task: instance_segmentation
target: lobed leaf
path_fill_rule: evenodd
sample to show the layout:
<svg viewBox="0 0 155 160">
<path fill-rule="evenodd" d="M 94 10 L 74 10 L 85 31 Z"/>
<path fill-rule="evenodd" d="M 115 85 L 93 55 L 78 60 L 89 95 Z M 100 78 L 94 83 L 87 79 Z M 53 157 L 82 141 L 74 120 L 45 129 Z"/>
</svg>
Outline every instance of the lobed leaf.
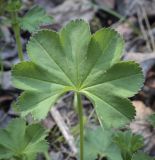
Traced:
<svg viewBox="0 0 155 160">
<path fill-rule="evenodd" d="M 119 149 L 112 141 L 113 135 L 111 131 L 110 130 L 106 130 L 100 127 L 95 128 L 97 129 L 86 129 L 85 133 L 84 142 L 85 149 L 84 152 L 84 159 L 87 160 L 95 160 L 99 156 L 100 158 L 105 157 L 109 159 L 107 160 L 122 160 L 121 153 Z"/>
<path fill-rule="evenodd" d="M 84 20 L 76 20 L 68 23 L 60 32 L 56 32 L 49 30 L 42 30 L 32 36 L 27 46 L 27 51 L 31 61 L 18 64 L 14 67 L 12 72 L 13 78 L 13 84 L 18 88 L 26 90 L 25 94 L 20 98 L 18 103 L 23 114 L 31 113 L 35 117 L 39 119 L 44 118 L 54 101 L 62 94 L 69 91 L 79 92 L 89 98 L 93 103 L 101 123 L 111 127 L 120 127 L 129 122 L 135 115 L 135 109 L 127 98 L 133 96 L 139 90 L 143 83 L 143 75 L 139 65 L 133 62 L 121 62 L 120 59 L 123 53 L 124 41 L 117 32 L 111 29 L 107 29 L 103 28 L 91 36 L 89 25 Z M 46 111 L 43 113 L 44 107 Z M 29 103 L 25 104 L 27 100 Z"/>
<path fill-rule="evenodd" d="M 127 160 L 132 158 L 133 154 L 137 152 L 140 148 L 142 148 L 144 144 L 143 142 L 143 138 L 139 135 L 135 135 L 130 132 L 132 131 L 127 131 L 123 132 L 119 131 L 121 132 L 117 132 L 114 137 L 114 141 L 120 149 L 122 154 L 123 160 Z"/>
<path fill-rule="evenodd" d="M 33 7 L 28 11 L 24 17 L 20 19 L 20 25 L 23 30 L 26 30 L 30 32 L 34 32 L 34 31 L 39 29 L 40 27 L 40 26 L 49 24 L 53 23 L 53 19 L 52 17 L 47 15 L 47 14 L 43 8 L 39 6 L 35 6 Z"/>
<path fill-rule="evenodd" d="M 28 156 L 29 157 L 36 157 L 37 152 L 38 153 L 42 153 L 46 151 L 47 151 L 48 147 L 47 143 L 44 139 L 46 135 L 46 134 L 43 128 L 38 124 L 34 124 L 27 126 L 25 121 L 19 118 L 17 119 L 15 119 L 12 121 L 10 123 L 6 128 L 2 129 L 0 129 L 0 135 L 1 139 L 0 144 L 0 159 L 6 158 L 4 159 L 10 159 L 14 157 L 21 157 L 19 158 L 26 156 L 28 159 L 28 160 L 32 160 L 32 158 L 29 159 Z"/>
</svg>

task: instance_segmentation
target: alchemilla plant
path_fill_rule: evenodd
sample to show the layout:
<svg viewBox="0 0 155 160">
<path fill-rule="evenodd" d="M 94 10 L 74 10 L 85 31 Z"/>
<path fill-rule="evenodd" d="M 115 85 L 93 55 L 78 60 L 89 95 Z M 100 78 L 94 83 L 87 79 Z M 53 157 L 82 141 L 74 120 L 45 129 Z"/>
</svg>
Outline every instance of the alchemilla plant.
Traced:
<svg viewBox="0 0 155 160">
<path fill-rule="evenodd" d="M 15 87 L 25 90 L 19 98 L 16 104 L 17 109 L 21 112 L 21 116 L 25 116 L 31 114 L 34 119 L 40 120 L 45 118 L 48 112 L 60 96 L 70 91 L 74 92 L 77 99 L 77 104 L 80 121 L 80 160 L 87 159 L 92 159 L 86 156 L 84 145 L 84 137 L 83 132 L 84 128 L 83 123 L 83 110 L 81 96 L 86 96 L 93 104 L 102 128 L 104 127 L 109 128 L 119 128 L 130 122 L 135 117 L 135 110 L 128 98 L 137 93 L 137 92 L 143 84 L 143 75 L 140 66 L 134 62 L 123 62 L 120 60 L 123 54 L 124 44 L 122 37 L 117 32 L 112 29 L 108 29 L 104 28 L 91 35 L 89 26 L 84 20 L 75 20 L 70 22 L 59 32 L 55 32 L 51 30 L 43 30 L 39 31 L 32 36 L 27 46 L 27 51 L 30 61 L 20 63 L 14 66 L 12 70 L 12 81 Z M 113 150 L 106 149 L 114 142 L 107 142 L 102 149 L 95 149 L 93 156 L 105 151 L 107 155 L 115 150 L 115 152 L 120 153 L 117 157 L 121 157 L 121 154 L 120 149 L 117 144 L 113 145 Z M 110 154 L 109 160 L 115 160 L 115 154 Z M 110 137 L 110 134 L 100 129 L 101 133 L 106 133 L 105 136 Z M 124 151 L 122 155 L 126 154 L 132 157 L 130 153 Z M 94 135 L 94 133 L 89 132 L 90 135 Z M 94 140 L 98 137 L 93 136 Z M 95 145 L 95 141 L 93 141 L 93 145 Z M 136 157 L 131 159 L 136 160 Z M 92 145 L 85 145 L 89 147 Z M 118 143 L 120 138 L 118 137 Z M 105 138 L 103 138 L 104 143 Z"/>
</svg>

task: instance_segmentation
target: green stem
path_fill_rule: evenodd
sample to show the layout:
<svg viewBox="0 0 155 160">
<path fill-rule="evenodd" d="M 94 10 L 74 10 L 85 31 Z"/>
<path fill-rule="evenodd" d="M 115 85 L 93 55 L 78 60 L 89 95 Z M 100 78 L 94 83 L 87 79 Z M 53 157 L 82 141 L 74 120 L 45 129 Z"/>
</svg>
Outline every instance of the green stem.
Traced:
<svg viewBox="0 0 155 160">
<path fill-rule="evenodd" d="M 12 12 L 12 24 L 15 36 L 17 46 L 18 52 L 18 56 L 21 62 L 22 61 L 24 60 L 22 46 L 20 35 L 20 29 L 19 24 L 17 18 L 17 13 L 16 12 Z"/>
<path fill-rule="evenodd" d="M 83 108 L 82 103 L 81 96 L 79 92 L 77 92 L 77 104 L 79 116 L 80 124 L 80 160 L 83 160 L 84 154 L 84 136 L 83 132 L 84 128 L 83 121 Z"/>
</svg>

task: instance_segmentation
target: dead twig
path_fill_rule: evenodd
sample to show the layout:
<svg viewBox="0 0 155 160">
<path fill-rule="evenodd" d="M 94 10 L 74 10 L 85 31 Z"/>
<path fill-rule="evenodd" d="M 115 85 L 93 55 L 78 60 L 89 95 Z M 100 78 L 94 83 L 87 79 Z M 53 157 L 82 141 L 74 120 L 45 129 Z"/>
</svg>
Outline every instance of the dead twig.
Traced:
<svg viewBox="0 0 155 160">
<path fill-rule="evenodd" d="M 74 142 L 74 138 L 71 134 L 69 129 L 65 123 L 62 117 L 59 112 L 56 108 L 57 107 L 53 107 L 50 112 L 52 116 L 59 128 L 68 144 L 74 156 L 75 155 L 77 154 L 77 149 Z"/>
</svg>

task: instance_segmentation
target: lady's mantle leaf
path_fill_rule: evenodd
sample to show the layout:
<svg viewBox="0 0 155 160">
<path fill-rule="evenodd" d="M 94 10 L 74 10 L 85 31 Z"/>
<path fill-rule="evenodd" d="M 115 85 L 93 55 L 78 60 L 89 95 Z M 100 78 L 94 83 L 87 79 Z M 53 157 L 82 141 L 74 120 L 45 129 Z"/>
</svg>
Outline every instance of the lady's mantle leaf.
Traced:
<svg viewBox="0 0 155 160">
<path fill-rule="evenodd" d="M 24 114 L 32 113 L 36 118 L 43 118 L 57 97 L 68 91 L 77 91 L 86 96 L 92 101 L 101 122 L 108 126 L 120 127 L 131 120 L 134 116 L 135 112 L 133 106 L 127 98 L 132 96 L 139 90 L 143 83 L 143 76 L 139 65 L 133 62 L 119 62 L 122 54 L 124 43 L 122 39 L 118 33 L 111 29 L 102 29 L 92 35 L 91 34 L 88 24 L 82 20 L 76 20 L 69 23 L 58 33 L 53 31 L 47 30 L 40 31 L 34 35 L 32 37 L 27 47 L 27 51 L 32 62 L 23 62 L 15 66 L 12 72 L 14 85 L 18 88 L 26 90 L 25 94 L 19 98 L 19 108 L 22 112 Z"/>
<path fill-rule="evenodd" d="M 33 6 L 35 7 L 31 8 L 32 9 L 28 11 L 24 17 L 20 19 L 20 25 L 22 29 L 27 30 L 30 32 L 32 32 L 38 29 L 39 29 L 40 26 L 49 24 L 53 23 L 53 18 L 50 16 L 48 16 L 43 8 L 39 6 Z"/>
<path fill-rule="evenodd" d="M 44 129 L 38 124 L 34 124 L 27 126 L 25 121 L 21 119 L 15 119 L 6 127 L 8 128 L 0 129 L 0 135 L 1 139 L 0 144 L 0 159 L 10 159 L 14 157 L 20 157 L 22 160 L 21 156 L 31 157 L 35 157 L 37 153 L 39 153 L 46 152 L 48 148 L 47 142 L 44 139 L 46 135 Z"/>
<path fill-rule="evenodd" d="M 95 160 L 99 155 L 100 159 L 102 157 L 107 157 L 108 159 L 109 160 L 122 160 L 121 155 L 121 153 L 117 146 L 112 142 L 112 138 L 113 138 L 112 132 L 111 132 L 100 127 L 97 128 L 93 130 L 91 129 L 86 129 L 84 141 L 85 150 L 84 157 L 85 160 Z"/>
<path fill-rule="evenodd" d="M 114 141 L 120 149 L 122 154 L 123 159 L 126 160 L 131 159 L 134 153 L 136 153 L 139 149 L 143 147 L 144 143 L 143 142 L 143 138 L 139 135 L 135 135 L 133 134 L 129 131 L 121 132 L 121 131 L 117 133 L 116 134 L 114 137 Z"/>
</svg>

